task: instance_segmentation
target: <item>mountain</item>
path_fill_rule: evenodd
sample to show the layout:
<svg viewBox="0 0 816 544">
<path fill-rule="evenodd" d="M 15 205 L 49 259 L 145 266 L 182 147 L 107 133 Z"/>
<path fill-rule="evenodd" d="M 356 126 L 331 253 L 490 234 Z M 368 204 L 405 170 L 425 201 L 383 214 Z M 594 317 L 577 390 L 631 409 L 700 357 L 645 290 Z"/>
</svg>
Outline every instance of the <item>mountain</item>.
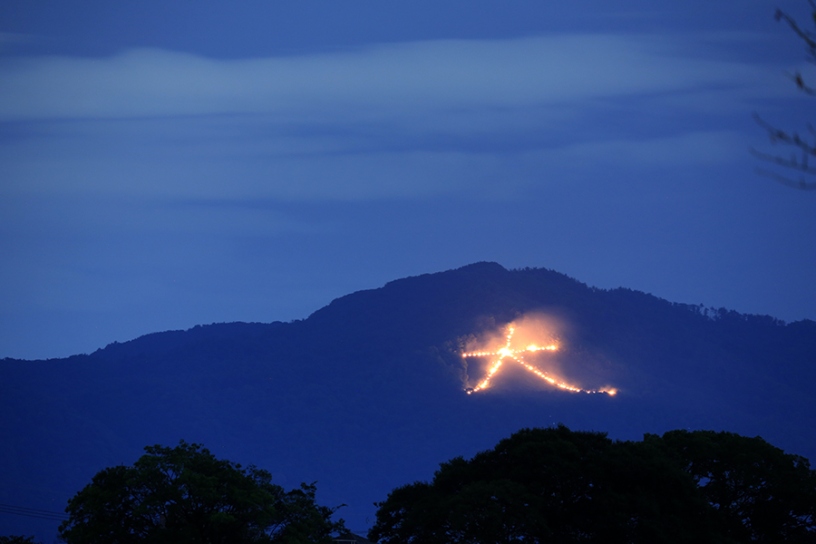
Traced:
<svg viewBox="0 0 816 544">
<path fill-rule="evenodd" d="M 0 459 L 0 503 L 60 512 L 68 499 L 104 467 L 132 463 L 148 444 L 176 445 L 180 439 L 203 444 L 219 457 L 268 469 L 285 488 L 316 480 L 319 503 L 346 506 L 339 511 L 351 529 L 363 534 L 374 517 L 374 505 L 398 485 L 431 478 L 439 463 L 458 455 L 471 456 L 521 428 L 563 423 L 574 429 L 607 431 L 613 438 L 632 439 L 677 428 L 727 430 L 763 438 L 789 452 L 816 458 L 816 400 L 811 392 L 816 379 L 816 322 L 804 321 L 787 324 L 773 318 L 673 303 L 630 289 L 599 290 L 547 269 L 506 270 L 496 263 L 478 263 L 455 270 L 402 279 L 336 299 L 306 319 L 288 323 L 226 323 L 152 334 L 124 343 L 114 343 L 91 354 L 42 361 L 0 360 Z M 530 324 L 532 315 L 544 342 L 558 343 L 558 352 L 524 357 L 538 367 L 585 388 L 615 387 L 618 395 L 575 393 L 554 388 L 508 359 L 486 390 L 469 395 L 464 391 L 481 381 L 492 358 L 462 358 L 463 350 L 482 347 L 492 332 L 502 347 L 507 323 Z M 57 522 L 0 513 L 0 534 L 37 533 L 50 542 Z"/>
</svg>

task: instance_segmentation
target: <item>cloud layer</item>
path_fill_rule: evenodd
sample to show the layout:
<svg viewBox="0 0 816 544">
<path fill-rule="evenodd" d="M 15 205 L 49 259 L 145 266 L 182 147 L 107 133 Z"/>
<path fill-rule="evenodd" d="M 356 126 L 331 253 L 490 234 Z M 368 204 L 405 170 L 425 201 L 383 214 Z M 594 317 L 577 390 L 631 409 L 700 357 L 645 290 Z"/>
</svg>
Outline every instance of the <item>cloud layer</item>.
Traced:
<svg viewBox="0 0 816 544">
<path fill-rule="evenodd" d="M 420 111 L 504 108 L 527 108 L 543 104 L 561 104 L 608 97 L 695 91 L 701 88 L 745 87 L 763 81 L 762 72 L 748 65 L 679 54 L 679 44 L 669 39 L 634 35 L 558 35 L 499 41 L 435 41 L 373 46 L 336 54 L 239 60 L 215 60 L 162 50 L 136 49 L 111 58 L 70 58 L 62 57 L 6 59 L 0 66 L 0 120 L 264 113 L 276 115 L 280 120 L 342 118 L 358 121 L 372 117 L 410 115 Z"/>
<path fill-rule="evenodd" d="M 763 137 L 749 116 L 793 92 L 778 69 L 741 61 L 740 36 L 608 34 L 554 34 L 507 40 L 437 40 L 366 46 L 334 53 L 224 61 L 158 49 L 133 49 L 108 58 L 0 56 L 0 244 L 7 262 L 0 291 L 0 347 L 25 344 L 30 353 L 42 353 L 42 323 L 47 320 L 52 341 L 54 356 L 147 332 L 217 320 L 299 319 L 336 296 L 402 276 L 458 266 L 472 261 L 497 260 L 508 266 L 548 266 L 604 287 L 633 286 L 678 300 L 726 305 L 766 291 L 769 309 L 779 295 L 760 288 L 768 276 L 777 284 L 811 286 L 809 279 L 787 277 L 812 269 L 810 239 L 790 243 L 790 232 L 808 232 L 814 216 L 792 195 L 754 177 L 746 148 Z M 806 315 L 806 298 L 795 292 L 783 317 Z M 771 263 L 806 259 L 783 275 Z M 713 285 L 705 297 L 695 285 Z"/>
<path fill-rule="evenodd" d="M 727 111 L 748 116 L 750 99 L 775 93 L 763 68 L 682 49 L 682 39 L 639 35 L 556 35 L 509 40 L 445 40 L 370 46 L 333 54 L 220 61 L 162 50 L 136 49 L 110 58 L 6 58 L 0 65 L 0 118 L 7 127 L 22 127 L 25 138 L 8 138 L 0 145 L 5 191 L 118 193 L 128 195 L 203 198 L 352 199 L 421 197 L 454 193 L 491 198 L 505 197 L 539 180 L 541 172 L 556 180 L 588 159 L 608 167 L 620 164 L 648 167 L 685 160 L 704 163 L 727 160 L 746 146 L 727 123 L 711 124 L 710 116 Z M 695 115 L 701 122 L 667 132 L 668 121 Z"/>
</svg>

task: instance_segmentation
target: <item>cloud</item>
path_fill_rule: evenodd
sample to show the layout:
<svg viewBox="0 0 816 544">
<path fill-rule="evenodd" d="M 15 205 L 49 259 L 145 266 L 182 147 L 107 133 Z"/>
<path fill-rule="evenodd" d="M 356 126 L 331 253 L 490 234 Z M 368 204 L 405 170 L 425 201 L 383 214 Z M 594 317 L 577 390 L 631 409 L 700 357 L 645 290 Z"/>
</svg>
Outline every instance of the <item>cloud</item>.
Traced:
<svg viewBox="0 0 816 544">
<path fill-rule="evenodd" d="M 36 37 L 28 34 L 4 32 L 0 32 L 0 51 L 3 51 L 12 45 L 29 43 L 37 40 Z"/>
<path fill-rule="evenodd" d="M 227 114 L 273 114 L 280 120 L 372 120 L 467 109 L 526 108 L 544 104 L 560 104 L 607 97 L 691 91 L 702 88 L 752 85 L 762 78 L 759 70 L 746 64 L 702 58 L 682 52 L 680 40 L 638 35 L 564 35 L 507 40 L 443 40 L 371 46 L 341 53 L 234 60 L 216 60 L 164 50 L 136 49 L 108 58 L 37 57 L 4 59 L 0 65 L 0 120 L 75 118 L 109 118 Z"/>
<path fill-rule="evenodd" d="M 629 176 L 659 168 L 724 163 L 744 156 L 746 147 L 741 135 L 727 131 L 701 131 L 646 137 L 593 137 L 589 133 L 576 142 L 574 134 L 559 141 L 514 149 L 468 148 L 442 145 L 427 149 L 415 148 L 411 141 L 385 149 L 343 141 L 349 135 L 289 137 L 285 135 L 237 136 L 231 132 L 212 135 L 195 119 L 154 122 L 137 131 L 127 126 L 70 123 L 77 129 L 60 132 L 0 146 L 0 175 L 5 179 L 0 194 L 99 194 L 128 198 L 197 199 L 272 199 L 282 201 L 348 201 L 378 199 L 423 198 L 455 194 L 467 200 L 515 198 L 528 187 L 562 183 L 567 176 L 622 172 Z"/>
<path fill-rule="evenodd" d="M 0 59 L 0 122 L 0 194 L 94 194 L 129 198 L 206 199 L 348 200 L 423 198 L 454 194 L 477 199 L 515 198 L 533 184 L 559 183 L 572 171 L 590 176 L 664 165 L 710 164 L 743 155 L 745 147 L 729 125 L 712 124 L 709 118 L 726 111 L 749 118 L 748 100 L 774 91 L 765 88 L 762 69 L 732 60 L 721 60 L 702 45 L 690 47 L 680 37 L 598 34 L 564 34 L 508 40 L 444 40 L 369 46 L 338 53 L 220 61 L 164 50 L 137 49 L 109 58 L 32 57 Z M 682 117 L 682 129 L 670 122 Z"/>
<path fill-rule="evenodd" d="M 546 152 L 552 157 L 557 156 L 568 162 L 586 161 L 591 160 L 597 166 L 601 166 L 619 163 L 625 163 L 637 168 L 647 168 L 694 164 L 721 163 L 731 161 L 736 154 L 745 154 L 744 139 L 735 133 L 724 131 L 701 131 L 644 140 L 625 139 L 578 143 Z"/>
</svg>

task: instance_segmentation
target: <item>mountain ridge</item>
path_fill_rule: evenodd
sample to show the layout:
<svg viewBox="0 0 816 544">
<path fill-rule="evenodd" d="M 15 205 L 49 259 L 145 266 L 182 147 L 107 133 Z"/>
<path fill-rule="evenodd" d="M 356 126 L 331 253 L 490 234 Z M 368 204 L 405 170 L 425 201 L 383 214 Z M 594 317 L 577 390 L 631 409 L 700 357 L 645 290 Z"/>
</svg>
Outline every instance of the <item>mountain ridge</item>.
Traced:
<svg viewBox="0 0 816 544">
<path fill-rule="evenodd" d="M 816 382 L 816 322 L 804 320 L 787 324 L 777 319 L 670 302 L 629 288 L 598 289 L 547 268 L 508 270 L 495 263 L 476 263 L 458 269 L 410 277 L 340 297 L 300 321 L 263 323 L 223 323 L 149 334 L 82 355 L 37 361 L 0 360 L 0 409 L 15 416 L 0 419 L 0 459 L 19 470 L 0 474 L 0 502 L 57 510 L 102 467 L 134 460 L 146 444 L 200 442 L 223 457 L 269 469 L 284 486 L 317 480 L 320 500 L 328 504 L 350 504 L 342 512 L 356 529 L 373 521 L 372 502 L 383 500 L 392 487 L 430 476 L 439 462 L 487 448 L 519 428 L 565 423 L 576 429 L 608 431 L 613 438 L 635 438 L 676 428 L 711 428 L 762 436 L 789 451 L 816 459 L 816 443 L 806 430 L 816 427 L 816 407 L 809 384 Z M 511 363 L 484 393 L 466 395 L 464 390 L 483 377 L 485 361 L 461 358 L 464 347 L 531 313 L 544 313 L 563 326 L 557 336 L 564 349 L 551 357 L 566 379 L 619 388 L 619 396 L 577 394 L 554 390 Z M 0 533 L 15 523 L 0 517 Z"/>
<path fill-rule="evenodd" d="M 547 268 L 533 268 L 507 269 L 494 262 L 483 261 L 446 271 L 421 274 L 389 281 L 380 287 L 360 290 L 338 297 L 305 318 L 284 322 L 280 321 L 264 322 L 217 322 L 196 325 L 187 329 L 176 329 L 147 333 L 125 341 L 114 341 L 90 353 L 71 354 L 66 356 L 43 359 L 25 359 L 6 357 L 2 361 L 21 361 L 34 362 L 57 361 L 87 356 L 95 356 L 112 351 L 122 346 L 148 341 L 153 338 L 175 336 L 186 340 L 185 334 L 235 327 L 277 327 L 295 323 L 307 322 L 324 319 L 325 314 L 340 309 L 348 301 L 371 296 L 415 282 L 438 278 L 447 274 L 478 271 L 480 276 L 484 277 L 484 272 L 489 271 L 493 278 L 500 274 L 529 273 L 539 274 L 543 272 L 549 274 L 553 278 L 561 278 L 563 284 L 568 284 L 597 293 L 603 293 L 610 297 L 615 297 L 622 292 L 649 302 L 684 309 L 713 321 L 724 319 L 750 321 L 759 320 L 783 326 L 797 325 L 804 328 L 816 325 L 816 321 L 805 319 L 788 322 L 766 314 L 742 313 L 726 309 L 671 301 L 647 292 L 625 287 L 601 288 L 590 286 L 565 274 Z"/>
</svg>

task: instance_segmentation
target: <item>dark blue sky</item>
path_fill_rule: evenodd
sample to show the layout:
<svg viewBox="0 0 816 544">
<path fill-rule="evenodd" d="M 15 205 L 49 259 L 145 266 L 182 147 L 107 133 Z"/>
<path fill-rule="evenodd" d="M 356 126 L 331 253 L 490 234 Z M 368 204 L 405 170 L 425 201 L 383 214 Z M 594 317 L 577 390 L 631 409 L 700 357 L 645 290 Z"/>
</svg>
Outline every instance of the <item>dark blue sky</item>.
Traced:
<svg viewBox="0 0 816 544">
<path fill-rule="evenodd" d="M 805 65 L 803 47 L 772 15 L 778 5 L 807 20 L 807 2 L 723 1 L 540 2 L 427 1 L 131 2 L 36 2 L 5 0 L 0 11 L 0 356 L 31 358 L 67 356 L 150 332 L 212 322 L 302 319 L 337 296 L 402 277 L 493 259 L 507 267 L 548 267 L 599 287 L 629 286 L 670 300 L 772 315 L 787 320 L 816 319 L 816 194 L 792 190 L 759 175 L 749 147 L 773 150 L 751 116 L 755 111 L 783 127 L 803 128 L 816 103 L 797 94 L 787 75 Z"/>
</svg>

